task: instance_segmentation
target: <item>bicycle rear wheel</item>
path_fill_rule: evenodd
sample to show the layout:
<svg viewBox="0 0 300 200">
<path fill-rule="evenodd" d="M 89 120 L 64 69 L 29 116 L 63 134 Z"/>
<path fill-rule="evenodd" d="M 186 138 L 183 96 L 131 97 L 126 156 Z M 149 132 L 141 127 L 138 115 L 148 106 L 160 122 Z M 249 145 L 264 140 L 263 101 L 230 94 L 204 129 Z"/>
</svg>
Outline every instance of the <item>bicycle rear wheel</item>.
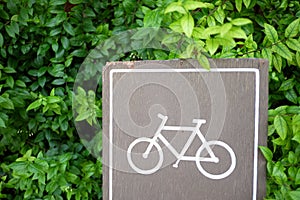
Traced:
<svg viewBox="0 0 300 200">
<path fill-rule="evenodd" d="M 127 152 L 127 159 L 129 163 L 130 166 L 138 173 L 147 175 L 150 174 L 154 173 L 162 166 L 163 160 L 163 153 L 161 148 L 157 142 L 153 142 L 153 140 L 154 139 L 146 138 L 139 138 L 135 140 L 129 145 Z M 145 152 L 147 148 L 152 142 L 153 146 L 149 154 L 150 155 L 145 156 Z M 139 145 L 141 147 L 138 152 L 132 152 L 134 148 L 138 148 Z M 153 162 L 153 155 L 154 153 L 154 157 L 158 157 L 158 160 L 156 164 L 154 160 Z M 139 162 L 135 161 L 134 162 L 133 155 L 139 158 Z"/>
<path fill-rule="evenodd" d="M 229 163 L 227 160 L 227 162 L 229 166 L 226 166 L 226 168 L 224 172 L 222 168 L 220 171 L 217 171 L 211 167 L 206 167 L 206 170 L 203 166 L 204 163 L 213 163 L 212 161 L 205 161 L 200 159 L 204 157 L 200 155 L 203 154 L 205 149 L 206 149 L 204 145 L 201 145 L 196 154 L 196 164 L 199 171 L 205 176 L 211 179 L 222 179 L 227 177 L 234 171 L 236 164 L 236 157 L 234 152 L 231 147 L 227 144 L 221 141 L 208 141 L 207 143 L 213 151 L 217 148 L 221 148 L 222 152 L 223 150 L 222 155 L 224 155 L 224 151 L 226 152 L 227 156 L 230 160 Z M 221 165 L 218 163 L 214 163 L 214 166 L 215 165 L 219 164 L 218 167 Z M 215 170 L 215 172 L 208 172 L 209 170 L 213 171 Z M 220 160 L 217 155 L 215 156 Z"/>
</svg>

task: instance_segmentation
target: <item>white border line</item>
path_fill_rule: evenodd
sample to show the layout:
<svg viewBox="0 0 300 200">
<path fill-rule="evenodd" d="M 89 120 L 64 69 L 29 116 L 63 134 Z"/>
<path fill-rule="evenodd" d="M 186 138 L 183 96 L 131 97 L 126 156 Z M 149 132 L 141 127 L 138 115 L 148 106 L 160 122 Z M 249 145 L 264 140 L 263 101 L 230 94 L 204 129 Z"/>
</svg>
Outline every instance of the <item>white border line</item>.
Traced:
<svg viewBox="0 0 300 200">
<path fill-rule="evenodd" d="M 167 69 L 112 69 L 109 74 L 110 82 L 109 94 L 110 98 L 109 105 L 110 110 L 109 113 L 110 118 L 109 125 L 109 200 L 112 200 L 112 175 L 113 157 L 112 153 L 113 147 L 112 149 L 113 139 L 113 104 L 112 106 L 113 98 L 113 73 L 136 73 L 155 72 L 159 73 L 174 72 L 180 73 L 189 72 L 200 72 L 204 73 L 215 72 L 255 72 L 255 122 L 254 145 L 254 156 L 253 179 L 253 200 L 256 200 L 257 194 L 257 182 L 258 148 L 258 143 L 259 121 L 259 98 L 260 76 L 259 69 L 255 68 L 225 68 L 209 69 L 211 70 L 193 68 L 179 69 L 171 69 L 165 68 Z"/>
</svg>

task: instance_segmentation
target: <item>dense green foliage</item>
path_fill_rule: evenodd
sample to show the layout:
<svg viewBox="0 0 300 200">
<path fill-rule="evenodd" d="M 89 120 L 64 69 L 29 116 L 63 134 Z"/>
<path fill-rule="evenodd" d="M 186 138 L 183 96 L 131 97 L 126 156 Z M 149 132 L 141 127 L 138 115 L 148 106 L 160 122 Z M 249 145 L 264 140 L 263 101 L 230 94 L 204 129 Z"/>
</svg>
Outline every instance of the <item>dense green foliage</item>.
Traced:
<svg viewBox="0 0 300 200">
<path fill-rule="evenodd" d="M 204 67 L 208 67 L 207 57 L 220 58 L 253 57 L 270 59 L 269 73 L 270 79 L 268 147 L 260 147 L 268 162 L 267 167 L 268 176 L 267 199 L 282 199 L 295 200 L 300 199 L 300 39 L 300 4 L 298 0 L 216 0 L 212 1 L 138 0 L 122 0 L 104 1 L 82 0 L 25 0 L 19 1 L 5 0 L 0 3 L 0 155 L 0 198 L 9 199 L 100 199 L 102 195 L 101 184 L 101 160 L 95 159 L 83 145 L 76 132 L 73 121 L 72 100 L 72 89 L 78 69 L 89 52 L 102 42 L 121 31 L 141 27 L 158 27 L 169 28 L 192 39 L 194 43 L 186 45 L 178 55 L 161 50 L 141 49 L 120 56 L 122 60 L 137 59 L 170 59 L 175 57 L 184 58 L 197 58 Z M 91 115 L 86 115 L 90 103 L 101 108 L 101 87 L 95 101 L 94 93 L 81 91 L 81 95 L 93 100 L 85 104 L 79 102 L 76 120 L 91 125 L 96 118 L 101 121 L 101 109 Z M 163 40 L 166 45 L 178 42 L 178 37 L 170 37 Z M 102 149 L 98 144 L 97 152 Z"/>
</svg>

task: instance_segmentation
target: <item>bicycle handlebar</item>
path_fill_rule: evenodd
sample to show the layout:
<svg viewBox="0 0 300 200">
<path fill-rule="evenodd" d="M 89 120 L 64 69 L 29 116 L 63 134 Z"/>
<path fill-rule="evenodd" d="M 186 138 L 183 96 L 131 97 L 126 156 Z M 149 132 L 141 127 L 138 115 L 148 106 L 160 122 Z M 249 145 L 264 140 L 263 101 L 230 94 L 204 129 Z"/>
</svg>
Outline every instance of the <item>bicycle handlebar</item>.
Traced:
<svg viewBox="0 0 300 200">
<path fill-rule="evenodd" d="M 163 120 L 166 119 L 168 119 L 168 116 L 165 116 L 159 113 L 158 114 L 157 116 Z"/>
</svg>

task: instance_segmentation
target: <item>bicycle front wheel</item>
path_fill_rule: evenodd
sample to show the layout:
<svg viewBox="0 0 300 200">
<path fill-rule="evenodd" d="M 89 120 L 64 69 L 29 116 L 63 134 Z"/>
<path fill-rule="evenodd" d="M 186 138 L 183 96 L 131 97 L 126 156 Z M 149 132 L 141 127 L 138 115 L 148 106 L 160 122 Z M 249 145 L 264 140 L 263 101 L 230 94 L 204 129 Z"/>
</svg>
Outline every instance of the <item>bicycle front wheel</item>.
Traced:
<svg viewBox="0 0 300 200">
<path fill-rule="evenodd" d="M 210 157 L 204 145 L 201 145 L 196 154 L 196 164 L 199 171 L 205 176 L 211 179 L 222 179 L 227 177 L 234 171 L 236 164 L 236 157 L 234 152 L 231 147 L 227 144 L 221 141 L 209 141 L 208 140 L 207 145 L 209 145 L 218 160 L 218 162 L 213 162 L 213 159 L 210 159 Z M 219 163 L 222 162 L 222 164 Z"/>
<path fill-rule="evenodd" d="M 163 153 L 161 148 L 157 142 L 153 142 L 153 139 L 147 138 L 139 138 L 135 140 L 129 145 L 127 152 L 127 159 L 131 168 L 135 170 L 138 173 L 147 175 L 150 174 L 155 173 L 162 166 L 163 160 Z M 150 150 L 149 154 L 145 154 L 147 147 L 152 144 L 153 145 L 151 150 Z"/>
</svg>

